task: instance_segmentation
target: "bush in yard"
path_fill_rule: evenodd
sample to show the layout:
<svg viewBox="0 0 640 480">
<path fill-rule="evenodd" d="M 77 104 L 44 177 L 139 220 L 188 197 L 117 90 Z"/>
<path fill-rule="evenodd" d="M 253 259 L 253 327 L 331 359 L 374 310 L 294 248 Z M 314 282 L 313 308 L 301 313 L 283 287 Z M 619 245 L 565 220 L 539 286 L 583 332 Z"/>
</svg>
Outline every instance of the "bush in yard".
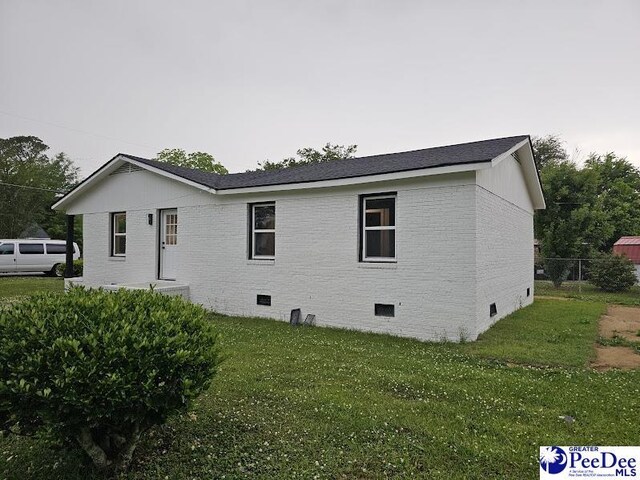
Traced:
<svg viewBox="0 0 640 480">
<path fill-rule="evenodd" d="M 603 290 L 609 292 L 618 292 L 625 291 L 631 288 L 636 281 L 635 267 L 631 260 L 625 256 L 613 254 L 603 254 L 591 263 L 589 274 L 589 279 L 591 283 Z"/>
<path fill-rule="evenodd" d="M 73 277 L 81 277 L 83 274 L 83 259 L 78 259 L 73 261 Z M 57 265 L 56 270 L 56 275 L 60 277 L 64 277 L 65 272 L 66 268 L 66 263 L 62 263 Z"/>
<path fill-rule="evenodd" d="M 219 363 L 215 333 L 204 309 L 182 299 L 144 290 L 111 292 L 73 288 L 66 294 L 42 294 L 0 309 L 0 420 L 18 433 L 51 432 L 86 452 L 98 469 L 108 473 L 123 471 L 128 467 L 140 436 L 152 426 L 164 422 L 168 415 L 185 409 L 193 399 L 208 387 Z"/>
</svg>

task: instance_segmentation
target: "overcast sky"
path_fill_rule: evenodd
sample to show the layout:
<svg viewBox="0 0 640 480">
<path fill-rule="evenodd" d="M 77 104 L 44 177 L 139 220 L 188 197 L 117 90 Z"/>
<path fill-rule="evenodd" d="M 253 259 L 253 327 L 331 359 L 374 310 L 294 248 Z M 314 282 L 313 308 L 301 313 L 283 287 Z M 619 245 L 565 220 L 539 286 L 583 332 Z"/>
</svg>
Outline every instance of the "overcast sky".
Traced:
<svg viewBox="0 0 640 480">
<path fill-rule="evenodd" d="M 357 143 L 359 156 L 521 134 L 560 134 L 571 151 L 578 147 L 582 153 L 614 151 L 640 165 L 640 0 L 562 1 L 410 1 L 164 1 L 47 1 L 0 0 L 0 136 L 37 135 L 56 152 L 64 151 L 77 161 L 85 176 L 120 151 L 150 158 L 166 146 L 210 152 L 232 172 L 253 168 L 264 159 L 279 160 L 301 147 Z"/>
</svg>

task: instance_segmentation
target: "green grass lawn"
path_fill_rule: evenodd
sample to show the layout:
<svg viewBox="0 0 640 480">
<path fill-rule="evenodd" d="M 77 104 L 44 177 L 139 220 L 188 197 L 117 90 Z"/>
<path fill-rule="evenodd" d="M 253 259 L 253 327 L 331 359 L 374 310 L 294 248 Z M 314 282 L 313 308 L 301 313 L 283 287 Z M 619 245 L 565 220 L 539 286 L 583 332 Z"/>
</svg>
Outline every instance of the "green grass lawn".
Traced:
<svg viewBox="0 0 640 480">
<path fill-rule="evenodd" d="M 539 445 L 640 445 L 640 432 L 636 427 L 639 413 L 640 371 L 599 373 L 585 368 L 594 340 L 594 324 L 604 305 L 577 301 L 538 300 L 535 304 L 497 323 L 477 344 L 425 343 L 406 339 L 326 328 L 292 327 L 282 322 L 211 315 L 227 357 L 211 389 L 197 400 L 193 412 L 172 419 L 164 427 L 154 429 L 139 448 L 128 479 L 235 478 L 375 478 L 416 476 L 426 478 L 539 478 L 537 458 Z M 43 440 L 13 437 L 0 440 L 0 478 L 92 479 L 79 457 Z M 576 421 L 568 426 L 560 415 L 571 415 Z"/>
<path fill-rule="evenodd" d="M 524 308 L 497 323 L 477 340 L 464 346 L 466 352 L 476 355 L 519 363 L 542 365 L 559 365 L 571 367 L 586 367 L 594 355 L 593 344 L 597 338 L 598 320 L 606 310 L 606 305 L 602 303 L 568 300 L 568 301 L 545 299 L 537 298 L 535 304 Z"/>
<path fill-rule="evenodd" d="M 578 282 L 572 281 L 564 282 L 560 288 L 554 288 L 552 281 L 535 281 L 535 296 L 542 296 L 566 297 L 589 301 L 609 303 L 635 306 L 636 305 L 640 306 L 640 286 L 636 285 L 626 292 L 616 293 L 605 292 L 587 282 Z"/>
<path fill-rule="evenodd" d="M 38 292 L 62 292 L 64 289 L 64 280 L 60 278 L 41 276 L 26 276 L 22 277 L 12 276 L 2 276 L 0 279 L 0 300 L 6 301 L 8 298 L 12 298 L 24 296 Z"/>
</svg>

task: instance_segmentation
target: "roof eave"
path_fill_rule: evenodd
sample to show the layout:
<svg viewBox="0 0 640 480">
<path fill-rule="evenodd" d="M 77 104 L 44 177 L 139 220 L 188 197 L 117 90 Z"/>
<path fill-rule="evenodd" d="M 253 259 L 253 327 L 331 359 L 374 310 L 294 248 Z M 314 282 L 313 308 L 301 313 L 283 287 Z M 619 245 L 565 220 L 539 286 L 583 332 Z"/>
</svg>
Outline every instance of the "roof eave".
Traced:
<svg viewBox="0 0 640 480">
<path fill-rule="evenodd" d="M 91 186 L 97 183 L 117 168 L 123 163 L 127 162 L 146 170 L 171 179 L 178 181 L 207 192 L 212 193 L 216 193 L 215 189 L 205 185 L 201 184 L 133 159 L 124 154 L 118 154 L 103 165 L 97 170 L 78 185 L 68 192 L 60 199 L 52 205 L 51 209 L 64 211 L 72 201 L 82 193 L 90 189 Z"/>
<path fill-rule="evenodd" d="M 497 164 L 514 153 L 517 152 L 526 156 L 526 161 L 521 163 L 525 179 L 527 185 L 534 209 L 539 210 L 546 209 L 546 204 L 539 174 L 533 151 L 531 140 L 528 135 L 527 138 L 518 143 L 511 148 L 492 160 L 492 166 Z"/>
<path fill-rule="evenodd" d="M 243 187 L 224 189 L 219 189 L 215 192 L 219 195 L 230 195 L 294 190 L 314 188 L 327 188 L 374 183 L 445 174 L 467 172 L 474 171 L 491 167 L 491 159 L 463 164 L 433 167 L 380 174 L 355 176 L 337 179 L 300 182 L 249 187 Z"/>
</svg>

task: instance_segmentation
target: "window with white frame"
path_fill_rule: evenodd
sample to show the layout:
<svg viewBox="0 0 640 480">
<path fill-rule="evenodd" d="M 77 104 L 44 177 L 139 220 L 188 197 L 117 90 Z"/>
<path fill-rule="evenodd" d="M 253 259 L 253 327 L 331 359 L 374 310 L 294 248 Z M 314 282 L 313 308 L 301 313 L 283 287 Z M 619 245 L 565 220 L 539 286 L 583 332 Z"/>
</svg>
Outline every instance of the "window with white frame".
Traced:
<svg viewBox="0 0 640 480">
<path fill-rule="evenodd" d="M 112 234 L 111 243 L 111 256 L 126 256 L 126 213 L 124 212 L 111 213 L 111 230 Z"/>
<path fill-rule="evenodd" d="M 395 212 L 396 194 L 381 194 L 361 197 L 362 218 L 361 235 L 361 259 L 364 261 L 383 262 L 396 260 L 395 237 L 396 224 L 395 219 Z"/>
<path fill-rule="evenodd" d="M 276 223 L 275 202 L 267 203 L 251 204 L 251 246 L 250 250 L 251 258 L 256 259 L 275 259 L 275 233 Z"/>
</svg>

